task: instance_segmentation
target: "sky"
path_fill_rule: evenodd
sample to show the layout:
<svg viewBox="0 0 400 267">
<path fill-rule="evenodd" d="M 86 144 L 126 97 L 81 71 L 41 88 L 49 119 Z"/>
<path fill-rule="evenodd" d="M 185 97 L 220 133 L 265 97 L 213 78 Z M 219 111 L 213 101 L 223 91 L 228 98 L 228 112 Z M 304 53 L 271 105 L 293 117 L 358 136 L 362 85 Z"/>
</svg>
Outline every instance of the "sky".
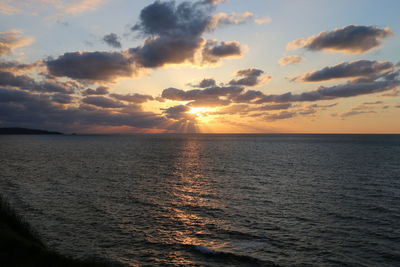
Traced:
<svg viewBox="0 0 400 267">
<path fill-rule="evenodd" d="M 396 0 L 337 0 L 199 0 L 189 1 L 107 0 L 0 0 L 0 127 L 22 127 L 61 131 L 67 133 L 190 133 L 194 132 L 209 133 L 400 133 L 400 37 L 398 13 L 400 2 Z"/>
</svg>

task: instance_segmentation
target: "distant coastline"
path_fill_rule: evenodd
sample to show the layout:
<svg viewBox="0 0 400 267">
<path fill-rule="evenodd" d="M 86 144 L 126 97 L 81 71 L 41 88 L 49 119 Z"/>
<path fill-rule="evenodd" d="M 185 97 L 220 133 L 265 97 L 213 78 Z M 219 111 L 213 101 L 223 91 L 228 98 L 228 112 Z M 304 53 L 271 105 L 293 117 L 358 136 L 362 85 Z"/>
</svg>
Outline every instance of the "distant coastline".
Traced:
<svg viewBox="0 0 400 267">
<path fill-rule="evenodd" d="M 15 127 L 9 127 L 7 128 L 0 128 L 0 135 L 63 135 L 63 133 L 59 132 L 36 129 L 34 129 Z"/>
</svg>

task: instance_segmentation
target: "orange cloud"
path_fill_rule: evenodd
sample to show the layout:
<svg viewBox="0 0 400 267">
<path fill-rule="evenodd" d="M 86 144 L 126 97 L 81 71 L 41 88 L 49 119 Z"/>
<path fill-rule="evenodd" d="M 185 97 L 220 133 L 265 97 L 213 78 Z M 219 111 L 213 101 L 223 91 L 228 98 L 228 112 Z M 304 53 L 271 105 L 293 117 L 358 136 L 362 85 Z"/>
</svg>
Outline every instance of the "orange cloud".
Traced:
<svg viewBox="0 0 400 267">
<path fill-rule="evenodd" d="M 278 61 L 279 65 L 283 66 L 297 64 L 302 62 L 303 60 L 304 62 L 304 58 L 300 56 L 295 56 L 295 55 L 293 56 L 287 56 L 283 57 Z"/>
<path fill-rule="evenodd" d="M 5 32 L 0 32 L 0 56 L 6 55 L 12 53 L 13 50 L 20 47 L 27 46 L 33 43 L 34 39 L 34 38 L 30 37 L 26 37 L 22 35 L 22 31 L 20 30 L 13 29 Z"/>
</svg>

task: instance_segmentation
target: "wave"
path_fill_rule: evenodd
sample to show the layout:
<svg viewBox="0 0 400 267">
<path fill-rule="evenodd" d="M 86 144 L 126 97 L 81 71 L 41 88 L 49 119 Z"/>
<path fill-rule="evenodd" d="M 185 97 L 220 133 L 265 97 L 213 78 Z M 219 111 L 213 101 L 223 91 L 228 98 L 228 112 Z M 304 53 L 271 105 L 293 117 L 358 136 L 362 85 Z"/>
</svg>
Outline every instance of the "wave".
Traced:
<svg viewBox="0 0 400 267">
<path fill-rule="evenodd" d="M 196 252 L 209 257 L 218 258 L 224 261 L 225 265 L 226 263 L 239 262 L 245 264 L 250 264 L 253 266 L 269 266 L 273 267 L 278 266 L 280 266 L 272 262 L 259 259 L 258 258 L 247 255 L 238 254 L 230 252 L 220 251 L 213 249 L 200 245 L 184 245 Z"/>
<path fill-rule="evenodd" d="M 248 255 L 241 254 L 235 252 L 218 250 L 211 248 L 198 244 L 171 243 L 165 243 L 156 241 L 146 240 L 146 243 L 151 246 L 160 250 L 173 251 L 182 251 L 182 250 L 200 255 L 204 258 L 204 262 L 210 263 L 211 262 L 219 262 L 225 266 L 268 266 L 275 267 L 280 266 L 271 261 L 261 259 Z"/>
</svg>

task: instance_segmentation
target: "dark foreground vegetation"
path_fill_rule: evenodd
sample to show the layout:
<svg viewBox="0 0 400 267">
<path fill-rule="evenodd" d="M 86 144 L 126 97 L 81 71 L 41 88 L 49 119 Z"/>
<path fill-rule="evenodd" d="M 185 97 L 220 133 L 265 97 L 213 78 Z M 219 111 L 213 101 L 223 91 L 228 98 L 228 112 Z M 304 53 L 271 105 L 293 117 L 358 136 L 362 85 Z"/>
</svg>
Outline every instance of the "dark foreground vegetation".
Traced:
<svg viewBox="0 0 400 267">
<path fill-rule="evenodd" d="M 15 127 L 13 128 L 0 128 L 0 135 L 62 135 L 62 133 L 43 130 L 34 129 L 22 128 Z"/>
<path fill-rule="evenodd" d="M 6 266 L 8 267 L 19 266 L 23 267 L 44 266 L 55 266 L 59 267 L 70 266 L 78 266 L 87 267 L 91 266 L 98 267 L 109 266 L 108 264 L 92 260 L 79 260 L 64 256 L 56 252 L 49 250 L 37 236 L 27 223 L 11 209 L 8 203 L 0 195 L 0 267 Z"/>
</svg>

